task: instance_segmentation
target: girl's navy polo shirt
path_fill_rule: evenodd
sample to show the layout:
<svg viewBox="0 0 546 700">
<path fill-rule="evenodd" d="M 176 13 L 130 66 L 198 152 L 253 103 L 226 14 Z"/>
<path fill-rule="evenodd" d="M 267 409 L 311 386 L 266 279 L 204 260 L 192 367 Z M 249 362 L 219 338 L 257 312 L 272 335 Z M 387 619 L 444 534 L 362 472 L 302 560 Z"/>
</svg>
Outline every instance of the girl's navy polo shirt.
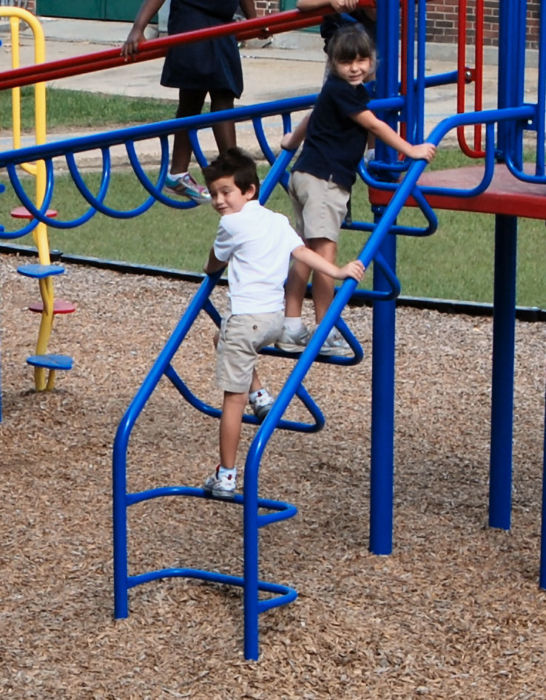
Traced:
<svg viewBox="0 0 546 700">
<path fill-rule="evenodd" d="M 356 179 L 356 171 L 365 149 L 367 141 L 367 131 L 350 117 L 367 109 L 369 95 L 364 85 L 353 86 L 332 73 L 323 86 L 311 115 L 302 151 L 295 164 L 293 170 L 309 173 L 320 179 L 331 180 L 346 190 L 350 190 Z"/>
</svg>

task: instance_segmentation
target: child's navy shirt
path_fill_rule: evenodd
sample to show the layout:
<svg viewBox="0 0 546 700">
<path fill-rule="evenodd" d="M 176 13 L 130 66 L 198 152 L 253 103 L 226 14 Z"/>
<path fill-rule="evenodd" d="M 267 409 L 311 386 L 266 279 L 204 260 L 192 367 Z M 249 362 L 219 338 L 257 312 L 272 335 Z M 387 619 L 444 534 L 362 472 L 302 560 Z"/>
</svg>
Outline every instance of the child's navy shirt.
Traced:
<svg viewBox="0 0 546 700">
<path fill-rule="evenodd" d="M 369 95 L 364 85 L 353 86 L 332 73 L 325 83 L 318 97 L 310 118 L 302 151 L 295 164 L 293 170 L 309 173 L 322 180 L 331 180 L 346 190 L 350 190 L 356 179 L 356 171 L 365 149 L 367 141 L 367 131 L 350 117 L 367 109 Z"/>
</svg>

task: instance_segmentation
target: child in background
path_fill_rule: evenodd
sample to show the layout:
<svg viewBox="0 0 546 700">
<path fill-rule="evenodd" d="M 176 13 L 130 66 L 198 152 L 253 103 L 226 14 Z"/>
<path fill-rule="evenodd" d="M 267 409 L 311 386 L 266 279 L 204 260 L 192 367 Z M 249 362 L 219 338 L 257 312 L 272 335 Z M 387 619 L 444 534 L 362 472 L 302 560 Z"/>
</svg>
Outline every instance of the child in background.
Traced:
<svg viewBox="0 0 546 700">
<path fill-rule="evenodd" d="M 297 229 L 309 247 L 331 263 L 335 263 L 340 228 L 344 219 L 351 188 L 355 181 L 357 168 L 366 146 L 368 131 L 409 158 L 431 160 L 435 153 L 435 145 L 428 143 L 413 145 L 402 138 L 387 124 L 376 117 L 367 107 L 369 96 L 363 83 L 374 66 L 375 58 L 373 42 L 364 30 L 356 25 L 339 28 L 329 42 L 328 51 L 331 72 L 320 93 L 310 118 L 303 148 L 292 170 L 289 186 L 289 192 L 294 205 Z M 291 352 L 303 351 L 311 334 L 302 322 L 301 313 L 306 287 L 311 270 L 304 262 L 296 260 L 290 271 L 286 287 L 286 316 L 282 334 L 276 346 Z M 316 324 L 322 320 L 333 298 L 334 281 L 320 271 L 314 271 L 312 288 Z M 352 350 L 334 328 L 321 348 L 321 355 L 350 355 Z M 291 151 L 299 146 L 298 135 L 287 133 L 280 144 Z"/>
<path fill-rule="evenodd" d="M 230 310 L 222 321 L 217 346 L 216 380 L 224 393 L 219 437 L 220 461 L 213 474 L 206 479 L 203 488 L 215 497 L 232 498 L 236 487 L 236 461 L 243 413 L 248 400 L 255 404 L 259 393 L 269 396 L 269 402 L 262 413 L 264 418 L 273 400 L 262 387 L 255 368 L 260 349 L 277 341 L 282 330 L 284 315 L 284 285 L 291 257 L 305 266 L 337 279 L 353 278 L 360 281 L 364 273 L 363 265 L 358 259 L 340 268 L 306 247 L 285 216 L 265 208 L 258 201 L 259 181 L 254 160 L 237 147 L 221 155 L 202 171 L 211 195 L 213 208 L 221 215 L 217 235 L 204 270 L 208 274 L 213 274 L 228 265 Z M 261 400 L 257 408 L 265 406 Z"/>
<path fill-rule="evenodd" d="M 187 44 L 180 44 L 169 49 L 164 64 L 161 79 L 162 85 L 179 89 L 179 101 L 176 119 L 201 114 L 207 93 L 210 95 L 210 112 L 234 108 L 234 99 L 240 97 L 243 89 L 243 82 L 241 62 L 235 37 L 230 35 Z M 246 18 L 256 18 L 256 12 L 253 0 L 171 0 L 168 21 L 168 35 L 211 27 L 232 22 L 236 12 L 240 10 Z M 188 171 L 192 153 L 191 143 L 186 130 L 175 132 L 170 171 L 165 181 L 165 187 L 176 194 L 189 198 L 198 203 L 210 203 L 210 195 L 206 187 L 199 184 Z M 166 0 L 143 0 L 131 30 L 121 50 L 122 55 L 128 58 L 137 52 L 139 44 L 144 40 L 144 29 Z M 226 121 L 213 125 L 213 133 L 220 153 L 236 145 L 236 135 L 234 122 Z"/>
</svg>

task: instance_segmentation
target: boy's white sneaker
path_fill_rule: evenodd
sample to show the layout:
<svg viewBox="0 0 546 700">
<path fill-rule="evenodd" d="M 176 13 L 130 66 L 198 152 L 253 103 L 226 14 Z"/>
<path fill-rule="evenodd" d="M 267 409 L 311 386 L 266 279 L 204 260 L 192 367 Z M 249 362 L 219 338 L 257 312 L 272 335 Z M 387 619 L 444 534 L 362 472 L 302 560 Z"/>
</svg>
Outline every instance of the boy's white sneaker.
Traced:
<svg viewBox="0 0 546 700">
<path fill-rule="evenodd" d="M 273 396 L 265 389 L 261 389 L 256 392 L 254 397 L 249 401 L 252 409 L 255 415 L 259 420 L 263 420 L 269 412 L 274 402 Z"/>
<path fill-rule="evenodd" d="M 280 336 L 276 343 L 276 347 L 287 352 L 303 352 L 305 349 L 312 335 L 304 325 L 298 331 L 291 331 L 284 327 Z"/>
<path fill-rule="evenodd" d="M 338 329 L 333 328 L 322 346 L 319 354 L 325 356 L 350 356 L 354 354 L 350 346 L 337 330 Z"/>
<path fill-rule="evenodd" d="M 287 352 L 303 352 L 305 349 L 311 337 L 311 333 L 306 327 L 302 327 L 299 331 L 294 332 L 283 328 L 282 334 L 276 343 L 276 347 Z M 323 356 L 352 356 L 353 352 L 348 344 L 335 327 L 329 334 L 321 348 L 319 354 Z"/>
<path fill-rule="evenodd" d="M 219 475 L 219 464 L 213 474 L 206 478 L 202 488 L 213 496 L 220 498 L 233 498 L 236 488 L 236 475 Z"/>
</svg>

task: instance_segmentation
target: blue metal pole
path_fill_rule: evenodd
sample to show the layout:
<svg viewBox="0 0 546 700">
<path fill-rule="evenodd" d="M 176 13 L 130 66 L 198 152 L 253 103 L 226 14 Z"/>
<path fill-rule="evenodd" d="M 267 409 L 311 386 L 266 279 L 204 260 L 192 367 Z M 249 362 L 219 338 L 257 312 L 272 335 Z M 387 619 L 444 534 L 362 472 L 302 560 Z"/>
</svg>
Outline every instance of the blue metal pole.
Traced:
<svg viewBox="0 0 546 700">
<path fill-rule="evenodd" d="M 245 469 L 244 486 L 244 616 L 244 650 L 246 659 L 257 660 L 259 655 L 259 623 L 258 600 L 258 550 L 259 540 L 257 519 L 258 515 L 258 469 Z"/>
<path fill-rule="evenodd" d="M 516 284 L 517 230 L 517 217 L 497 215 L 495 219 L 495 269 L 494 292 L 492 385 L 490 474 L 489 498 L 489 526 L 510 530 L 511 508 L 513 409 Z"/>
<path fill-rule="evenodd" d="M 540 587 L 546 589 L 546 404 L 544 407 L 544 443 L 542 447 L 542 531 L 540 549 Z"/>
<path fill-rule="evenodd" d="M 393 538 L 394 448 L 394 390 L 395 368 L 395 324 L 396 304 L 395 300 L 374 302 L 373 311 L 372 398 L 371 465 L 370 504 L 370 551 L 375 554 L 388 554 L 392 553 Z M 396 270 L 396 236 L 388 235 L 382 245 L 381 252 L 389 264 L 392 270 Z M 378 266 L 374 264 L 374 290 L 390 289 L 388 281 Z"/>
</svg>

